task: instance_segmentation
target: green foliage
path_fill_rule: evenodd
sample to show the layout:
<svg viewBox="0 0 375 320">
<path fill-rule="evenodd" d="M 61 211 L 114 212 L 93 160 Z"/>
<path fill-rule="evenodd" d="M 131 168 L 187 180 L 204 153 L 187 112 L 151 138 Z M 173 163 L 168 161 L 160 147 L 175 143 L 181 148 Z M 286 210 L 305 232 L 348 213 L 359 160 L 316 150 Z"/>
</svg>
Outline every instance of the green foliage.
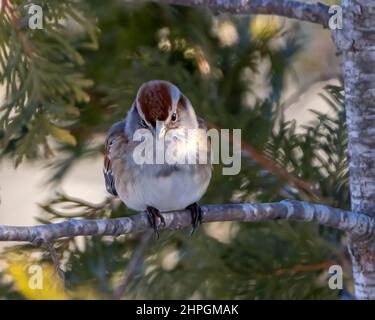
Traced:
<svg viewBox="0 0 375 320">
<path fill-rule="evenodd" d="M 265 153 L 270 157 L 275 160 L 283 167 L 293 171 L 295 176 L 303 177 L 305 180 L 317 183 L 322 196 L 326 203 L 348 209 L 350 208 L 349 198 L 347 148 L 348 143 L 345 111 L 343 107 L 344 100 L 343 96 L 342 87 L 328 86 L 326 89 L 326 93 L 321 95 L 326 102 L 330 110 L 324 113 L 311 109 L 316 119 L 307 125 L 303 126 L 304 131 L 303 134 L 296 134 L 296 122 L 290 122 L 280 121 L 280 126 L 271 134 L 271 138 L 265 148 Z"/>
<path fill-rule="evenodd" d="M 96 29 L 88 17 L 84 15 L 84 5 L 75 1 L 42 1 L 38 3 L 43 8 L 44 20 L 43 29 L 32 30 L 28 26 L 29 17 L 27 10 L 32 1 L 4 1 L 5 4 L 0 16 L 0 83 L 5 84 L 6 100 L 1 109 L 0 128 L 4 134 L 1 143 L 6 152 L 11 152 L 15 158 L 16 164 L 20 163 L 24 157 L 35 158 L 40 155 L 39 146 L 46 157 L 52 152 L 46 137 L 51 135 L 58 141 L 72 145 L 76 145 L 76 140 L 66 128 L 70 124 L 76 120 L 79 112 L 76 104 L 90 100 L 84 89 L 92 85 L 92 81 L 86 78 L 82 73 L 84 60 L 79 50 L 97 48 Z"/>
<path fill-rule="evenodd" d="M 297 30 L 275 30 L 262 36 L 251 34 L 249 17 L 212 17 L 209 13 L 189 8 L 154 5 L 125 5 L 115 1 L 61 2 L 43 1 L 44 14 L 52 19 L 42 31 L 30 31 L 24 23 L 21 29 L 35 52 L 30 58 L 19 40 L 20 35 L 12 28 L 9 15 L 0 17 L 0 59 L 2 67 L 0 81 L 8 85 L 1 126 L 3 132 L 2 143 L 7 154 L 19 162 L 23 157 L 36 158 L 42 145 L 47 156 L 53 151 L 56 156 L 49 161 L 52 182 L 58 184 L 77 160 L 90 156 L 101 156 L 102 145 L 94 141 L 95 134 L 103 133 L 129 109 L 140 84 L 151 79 L 166 79 L 177 84 L 192 102 L 199 116 L 222 128 L 241 128 L 244 140 L 294 175 L 311 183 L 321 192 L 321 201 L 345 208 L 349 207 L 347 141 L 341 88 L 330 86 L 324 96 L 333 111 L 328 115 L 315 112 L 315 120 L 300 131 L 296 123 L 285 121 L 283 111 L 278 108 L 285 85 L 285 78 L 292 68 L 293 59 L 301 49 L 302 40 Z M 162 232 L 160 241 L 152 241 L 127 291 L 127 298 L 159 298 L 262 299 L 281 298 L 301 299 L 336 298 L 338 293 L 327 288 L 326 269 L 307 267 L 341 260 L 341 234 L 309 223 L 273 222 L 259 223 L 225 223 L 218 226 L 204 226 L 191 238 L 186 231 Z M 100 238 L 72 239 L 59 241 L 56 247 L 66 262 L 67 287 L 73 292 L 93 292 L 99 297 L 110 298 L 140 241 L 140 234 L 116 239 Z M 312 200 L 310 195 L 270 173 L 244 153 L 241 173 L 236 176 L 222 176 L 219 166 L 215 167 L 212 182 L 202 203 L 218 203 L 248 201 L 275 201 L 285 198 Z M 60 194 L 43 206 L 39 222 L 46 223 L 72 217 L 99 218 L 116 217 L 133 214 L 117 200 L 111 199 L 96 205 Z M 217 30 L 226 24 L 236 31 L 229 44 L 223 40 Z M 57 17 L 69 17 L 81 26 L 79 31 L 74 32 Z M 262 79 L 265 92 L 258 92 L 255 85 L 257 79 Z M 49 135 L 61 142 L 52 147 L 46 142 Z M 17 2 L 17 14 L 21 14 L 24 2 Z"/>
</svg>

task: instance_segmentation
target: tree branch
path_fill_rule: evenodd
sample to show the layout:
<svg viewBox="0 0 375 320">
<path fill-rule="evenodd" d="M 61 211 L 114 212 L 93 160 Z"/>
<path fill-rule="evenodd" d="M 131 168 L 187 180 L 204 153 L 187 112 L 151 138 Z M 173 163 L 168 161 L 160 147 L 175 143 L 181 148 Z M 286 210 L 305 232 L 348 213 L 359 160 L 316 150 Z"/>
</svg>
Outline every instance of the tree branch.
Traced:
<svg viewBox="0 0 375 320">
<path fill-rule="evenodd" d="M 319 24 L 327 28 L 330 16 L 328 6 L 319 2 L 314 4 L 291 0 L 142 0 L 142 2 L 150 2 L 170 4 L 180 5 L 194 7 L 206 8 L 215 13 L 248 14 L 257 14 L 276 15 Z M 125 0 L 125 2 L 136 2 L 133 0 Z"/>
<path fill-rule="evenodd" d="M 219 221 L 237 221 L 250 222 L 283 219 L 288 220 L 311 221 L 326 226 L 332 227 L 347 232 L 351 239 L 366 241 L 374 235 L 375 227 L 375 219 L 364 214 L 351 212 L 322 205 L 299 201 L 292 201 L 288 200 L 274 203 L 255 204 L 245 203 L 241 204 L 211 205 L 202 206 L 204 223 Z M 0 226 L 0 241 L 23 241 L 38 244 L 48 243 L 53 240 L 78 236 L 117 236 L 136 232 L 140 232 L 150 229 L 146 213 L 141 213 L 130 217 L 109 219 L 87 220 L 72 219 L 59 223 L 27 227 L 9 226 Z M 191 225 L 191 217 L 188 210 L 163 213 L 165 220 L 165 226 L 159 224 L 160 229 L 168 229 L 177 230 Z"/>
</svg>

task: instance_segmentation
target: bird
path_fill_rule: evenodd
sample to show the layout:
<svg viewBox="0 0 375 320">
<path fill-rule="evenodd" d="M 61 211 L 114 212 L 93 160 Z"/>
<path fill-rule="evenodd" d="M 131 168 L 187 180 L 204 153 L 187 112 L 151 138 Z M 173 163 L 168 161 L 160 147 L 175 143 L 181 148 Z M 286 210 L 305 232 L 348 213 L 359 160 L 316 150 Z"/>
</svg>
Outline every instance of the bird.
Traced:
<svg viewBox="0 0 375 320">
<path fill-rule="evenodd" d="M 118 196 L 127 207 L 137 211 L 146 211 L 149 223 L 159 239 L 158 220 L 165 226 L 165 220 L 161 212 L 185 210 L 191 211 L 191 236 L 201 223 L 203 211 L 198 203 L 208 188 L 212 174 L 210 143 L 205 134 L 207 130 L 203 118 L 198 118 L 190 101 L 180 90 L 177 86 L 168 81 L 162 80 L 152 80 L 142 84 L 138 90 L 134 101 L 125 118 L 115 123 L 109 130 L 106 138 L 104 150 L 104 166 L 103 170 L 106 189 L 112 196 Z M 182 139 L 180 133 L 190 129 L 197 130 L 197 140 L 192 144 L 206 140 L 206 144 L 199 143 L 198 149 L 206 153 L 207 162 L 185 163 L 138 163 L 134 158 L 134 152 L 141 142 L 133 139 L 135 133 L 139 130 L 150 134 L 152 141 L 152 146 L 161 141 L 165 148 L 171 146 L 183 153 L 187 150 L 186 135 Z M 169 132 L 176 133 L 173 139 L 163 140 Z"/>
</svg>

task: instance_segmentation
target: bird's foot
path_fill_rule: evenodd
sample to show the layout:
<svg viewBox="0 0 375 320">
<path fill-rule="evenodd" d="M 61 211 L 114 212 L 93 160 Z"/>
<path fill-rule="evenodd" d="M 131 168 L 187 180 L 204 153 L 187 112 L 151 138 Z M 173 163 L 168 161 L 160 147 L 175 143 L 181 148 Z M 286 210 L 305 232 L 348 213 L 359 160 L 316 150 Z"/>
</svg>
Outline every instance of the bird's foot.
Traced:
<svg viewBox="0 0 375 320">
<path fill-rule="evenodd" d="M 203 214 L 202 210 L 198 203 L 194 203 L 185 208 L 191 212 L 192 224 L 192 228 L 190 233 L 191 237 L 193 235 L 195 231 L 202 222 Z"/>
<path fill-rule="evenodd" d="M 161 222 L 162 225 L 165 226 L 165 220 L 163 216 L 158 209 L 154 208 L 155 207 L 148 206 L 147 208 L 148 220 L 150 225 L 153 229 L 158 239 L 159 239 L 159 233 L 157 223 L 157 218 L 159 218 Z"/>
</svg>

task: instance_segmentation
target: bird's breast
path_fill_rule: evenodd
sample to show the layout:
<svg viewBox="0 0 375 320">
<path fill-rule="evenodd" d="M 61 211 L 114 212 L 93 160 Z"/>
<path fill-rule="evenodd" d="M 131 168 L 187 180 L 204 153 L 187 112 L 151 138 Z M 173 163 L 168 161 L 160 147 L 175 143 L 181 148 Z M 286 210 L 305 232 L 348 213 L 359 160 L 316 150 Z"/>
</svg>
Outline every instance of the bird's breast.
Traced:
<svg viewBox="0 0 375 320">
<path fill-rule="evenodd" d="M 184 209 L 189 205 L 200 200 L 207 188 L 211 177 L 211 164 L 182 164 L 178 162 L 175 164 L 168 164 L 168 162 L 161 162 L 164 164 L 141 164 L 134 159 L 134 152 L 135 148 L 140 147 L 138 143 L 123 149 L 119 148 L 115 148 L 112 156 L 112 166 L 116 190 L 122 201 L 129 207 L 138 211 L 145 210 L 147 206 L 151 206 L 162 211 L 168 211 Z M 167 145 L 165 150 L 174 151 L 186 150 L 183 144 L 183 138 L 172 142 L 172 148 L 167 150 L 171 145 Z M 177 158 L 172 158 L 172 160 L 178 160 L 181 155 L 185 158 L 184 152 L 177 152 Z"/>
<path fill-rule="evenodd" d="M 116 182 L 116 189 L 123 202 L 129 207 L 136 210 L 145 210 L 147 206 L 151 206 L 163 211 L 168 211 L 184 209 L 189 205 L 200 200 L 207 188 L 211 177 L 211 165 L 135 165 L 133 164 L 129 171 L 125 172 L 118 176 L 119 178 Z"/>
</svg>

